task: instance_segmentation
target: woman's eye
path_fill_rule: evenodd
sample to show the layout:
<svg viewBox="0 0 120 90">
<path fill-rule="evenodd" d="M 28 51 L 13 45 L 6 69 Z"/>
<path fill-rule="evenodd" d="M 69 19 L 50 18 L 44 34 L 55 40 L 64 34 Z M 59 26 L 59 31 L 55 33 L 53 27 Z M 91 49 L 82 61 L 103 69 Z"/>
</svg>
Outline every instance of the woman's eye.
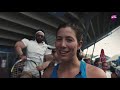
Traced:
<svg viewBox="0 0 120 90">
<path fill-rule="evenodd" d="M 72 42 L 72 40 L 71 39 L 67 39 L 67 42 Z"/>
</svg>

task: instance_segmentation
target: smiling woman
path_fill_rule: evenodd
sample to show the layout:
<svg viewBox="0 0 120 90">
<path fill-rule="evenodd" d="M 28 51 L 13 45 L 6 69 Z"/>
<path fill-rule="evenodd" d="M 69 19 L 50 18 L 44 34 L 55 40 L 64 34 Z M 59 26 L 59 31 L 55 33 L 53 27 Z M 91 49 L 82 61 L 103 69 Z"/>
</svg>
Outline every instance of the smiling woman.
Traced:
<svg viewBox="0 0 120 90">
<path fill-rule="evenodd" d="M 81 48 L 83 39 L 83 37 L 80 27 L 77 25 L 72 23 L 68 23 L 66 24 L 60 25 L 57 30 L 56 36 L 56 40 L 55 43 L 57 55 L 56 59 L 60 61 L 62 61 L 54 67 L 55 66 L 49 67 L 48 68 L 45 72 L 44 71 L 43 78 L 64 78 L 62 77 L 67 78 L 105 78 L 106 76 L 103 70 L 93 66 L 85 63 L 83 60 L 79 60 L 77 55 L 77 51 Z"/>
</svg>

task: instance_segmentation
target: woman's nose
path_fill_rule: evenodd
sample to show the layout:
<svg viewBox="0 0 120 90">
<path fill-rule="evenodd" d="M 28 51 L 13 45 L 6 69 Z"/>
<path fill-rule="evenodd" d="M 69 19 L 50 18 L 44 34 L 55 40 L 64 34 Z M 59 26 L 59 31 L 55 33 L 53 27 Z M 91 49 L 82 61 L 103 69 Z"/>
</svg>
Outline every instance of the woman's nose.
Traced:
<svg viewBox="0 0 120 90">
<path fill-rule="evenodd" d="M 61 45 L 62 47 L 66 47 L 66 44 L 65 40 L 62 40 Z"/>
</svg>

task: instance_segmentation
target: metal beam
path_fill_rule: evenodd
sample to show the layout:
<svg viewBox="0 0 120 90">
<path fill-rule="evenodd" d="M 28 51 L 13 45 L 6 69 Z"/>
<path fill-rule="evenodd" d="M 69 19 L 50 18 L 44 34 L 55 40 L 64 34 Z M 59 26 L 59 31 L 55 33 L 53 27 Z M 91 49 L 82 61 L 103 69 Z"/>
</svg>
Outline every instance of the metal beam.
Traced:
<svg viewBox="0 0 120 90">
<path fill-rule="evenodd" d="M 37 29 L 37 27 L 35 27 L 34 23 L 33 25 L 29 23 L 26 22 L 24 18 L 24 20 L 20 19 L 22 20 L 18 19 L 23 17 L 17 17 L 19 16 L 16 17 L 15 15 L 11 17 L 11 14 L 9 17 L 9 14 L 4 13 L 0 13 L 0 18 L 6 20 L 10 21 L 14 23 L 19 24 L 23 26 L 28 27 L 33 29 Z"/>
<path fill-rule="evenodd" d="M 3 19 L 0 19 L 0 29 L 6 30 L 7 31 L 14 32 L 20 34 L 31 36 L 33 36 L 33 33 L 29 32 L 33 30 L 34 29 L 27 28 L 14 23 Z"/>
<path fill-rule="evenodd" d="M 21 39 L 20 37 L 17 37 L 12 34 L 10 34 L 6 33 L 8 34 L 4 33 L 1 32 L 0 34 L 0 38 L 9 39 L 10 40 L 17 41 Z"/>
<path fill-rule="evenodd" d="M 24 17 L 26 16 L 17 12 L 16 14 L 16 12 L 12 13 L 8 13 L 10 12 L 6 13 L 0 13 L 0 18 L 10 21 L 14 23 L 16 23 L 24 26 L 29 28 L 37 30 L 39 28 L 45 29 L 46 31 L 46 29 L 49 30 L 55 30 L 55 28 L 47 25 L 34 19 L 27 17 L 28 16 Z"/>
<path fill-rule="evenodd" d="M 18 34 L 14 32 L 7 31 L 3 29 L 0 29 L 0 37 L 3 38 L 15 41 L 22 40 L 20 39 L 25 38 L 32 39 L 32 37 L 20 34 Z"/>
<path fill-rule="evenodd" d="M 64 23 L 70 22 L 64 17 L 60 17 L 53 14 L 48 13 L 48 14 L 53 16 L 60 20 Z"/>
<path fill-rule="evenodd" d="M 89 34 L 87 32 L 87 35 L 90 41 L 92 41 L 92 40 Z"/>
<path fill-rule="evenodd" d="M 99 20 L 100 18 L 98 14 L 97 19 L 97 25 L 98 29 L 97 27 L 98 32 L 98 36 L 100 36 L 100 29 Z"/>
<path fill-rule="evenodd" d="M 85 34 L 87 35 L 90 40 L 91 42 L 92 40 L 88 32 L 88 28 L 85 26 L 83 22 L 81 22 L 82 18 L 80 19 L 77 15 L 72 12 L 67 12 L 70 14 L 79 21 L 81 25 L 82 25 L 84 30 L 85 30 Z M 87 25 L 88 25 L 88 24 L 87 23 Z"/>
<path fill-rule="evenodd" d="M 93 50 L 91 56 L 91 60 L 92 60 L 95 48 L 95 42 L 94 45 Z"/>
<path fill-rule="evenodd" d="M 84 29 L 86 30 L 86 28 L 82 21 L 82 17 L 81 20 L 76 14 L 72 12 L 67 12 L 74 17 L 76 19 L 77 19 Z"/>
<path fill-rule="evenodd" d="M 41 15 L 43 14 L 40 14 L 39 16 L 34 12 L 30 13 L 32 12 L 18 12 L 25 15 L 36 20 L 44 23 L 49 25 L 50 26 L 55 27 L 53 28 L 57 28 L 59 26 L 54 23 L 49 21 L 51 20 L 47 17 Z"/>
<path fill-rule="evenodd" d="M 68 12 L 68 13 L 78 20 L 80 21 L 80 19 L 76 14 L 72 12 Z"/>
<path fill-rule="evenodd" d="M 92 21 L 90 19 L 90 23 L 92 30 L 94 37 L 95 38 L 96 38 L 95 31 L 93 27 Z"/>
<path fill-rule="evenodd" d="M 105 33 L 104 29 L 105 23 L 105 18 L 106 20 L 105 15 L 105 13 L 103 13 L 103 20 L 102 27 L 103 33 Z"/>
</svg>

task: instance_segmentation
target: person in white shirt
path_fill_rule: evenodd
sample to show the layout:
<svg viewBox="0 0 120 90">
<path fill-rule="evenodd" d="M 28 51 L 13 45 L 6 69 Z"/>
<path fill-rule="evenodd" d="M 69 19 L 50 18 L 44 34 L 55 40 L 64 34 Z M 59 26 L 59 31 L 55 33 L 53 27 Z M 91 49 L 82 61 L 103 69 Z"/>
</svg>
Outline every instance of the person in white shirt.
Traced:
<svg viewBox="0 0 120 90">
<path fill-rule="evenodd" d="M 113 74 L 109 71 L 108 70 L 108 66 L 107 62 L 102 62 L 102 68 L 103 70 L 106 74 L 107 78 L 111 78 L 111 74 Z"/>
<path fill-rule="evenodd" d="M 47 55 L 51 54 L 51 50 L 48 49 L 49 44 L 48 46 L 44 41 L 45 35 L 43 31 L 41 30 L 40 30 L 36 32 L 35 36 L 35 40 L 29 40 L 25 38 L 20 41 L 16 42 L 15 47 L 15 49 L 17 53 L 18 54 L 20 59 L 25 60 L 27 60 L 28 57 L 29 59 L 35 61 L 38 66 L 42 65 L 44 61 L 44 57 L 47 57 Z M 25 75 L 26 78 L 26 74 L 29 74 L 28 71 L 32 73 L 33 76 L 38 77 L 39 77 L 39 72 L 35 66 L 34 67 L 33 63 L 29 62 L 26 62 L 23 70 L 23 74 L 21 76 L 23 79 Z M 26 48 L 26 55 L 23 54 L 23 49 Z M 47 62 L 48 65 L 50 62 Z M 32 71 L 33 69 L 34 71 L 34 72 Z M 29 78 L 28 76 L 27 78 Z"/>
</svg>

